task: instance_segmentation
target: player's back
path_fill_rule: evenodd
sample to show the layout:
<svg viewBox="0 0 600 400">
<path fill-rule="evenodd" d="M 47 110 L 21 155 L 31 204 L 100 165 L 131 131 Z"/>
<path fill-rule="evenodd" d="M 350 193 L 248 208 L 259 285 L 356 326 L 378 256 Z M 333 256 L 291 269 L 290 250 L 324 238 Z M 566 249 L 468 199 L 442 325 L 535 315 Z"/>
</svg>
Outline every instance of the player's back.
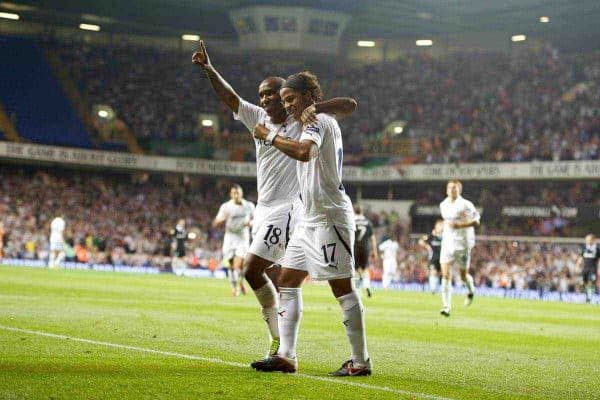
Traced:
<svg viewBox="0 0 600 400">
<path fill-rule="evenodd" d="M 390 239 L 386 239 L 383 243 L 382 242 L 379 248 L 383 252 L 383 256 L 384 260 L 396 260 L 397 255 L 399 247 L 399 243 L 395 241 Z"/>
<path fill-rule="evenodd" d="M 431 253 L 429 256 L 430 260 L 439 260 L 440 256 L 441 245 L 442 237 L 431 233 L 427 236 L 426 241 L 429 245 L 431 248 Z"/>
<path fill-rule="evenodd" d="M 316 157 L 307 162 L 298 162 L 298 171 L 302 201 L 305 207 L 304 223 L 308 226 L 315 226 L 331 224 L 355 230 L 355 219 L 351 201 L 346 194 L 342 183 L 343 145 L 341 131 L 337 122 L 332 116 L 325 114 L 318 114 L 316 123 L 305 128 L 300 140 L 310 140 L 316 143 L 319 149 Z"/>
<path fill-rule="evenodd" d="M 355 241 L 355 251 L 364 251 L 368 253 L 370 246 L 370 240 L 373 233 L 372 226 L 371 222 L 363 215 L 361 214 L 359 215 L 355 215 L 356 232 Z"/>
<path fill-rule="evenodd" d="M 66 225 L 64 220 L 60 217 L 55 217 L 51 223 L 51 237 L 57 239 L 61 239 Z"/>
</svg>

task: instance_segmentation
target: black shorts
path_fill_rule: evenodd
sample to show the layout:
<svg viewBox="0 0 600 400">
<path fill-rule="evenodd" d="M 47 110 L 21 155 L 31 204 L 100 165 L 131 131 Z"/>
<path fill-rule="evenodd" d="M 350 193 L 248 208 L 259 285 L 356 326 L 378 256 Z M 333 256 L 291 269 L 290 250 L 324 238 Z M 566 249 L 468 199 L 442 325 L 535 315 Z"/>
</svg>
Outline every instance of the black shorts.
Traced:
<svg viewBox="0 0 600 400">
<path fill-rule="evenodd" d="M 175 249 L 174 254 L 175 257 L 185 257 L 185 248 L 181 248 L 179 247 Z"/>
<path fill-rule="evenodd" d="M 363 270 L 368 269 L 369 265 L 369 258 L 368 251 L 362 248 L 355 248 L 354 255 L 355 264 L 355 268 Z"/>
<path fill-rule="evenodd" d="M 593 269 L 589 268 L 591 269 L 584 269 L 583 272 L 583 282 L 586 284 L 591 283 L 595 283 L 597 278 L 597 272 L 595 268 Z"/>
<path fill-rule="evenodd" d="M 439 259 L 437 260 L 431 260 L 429 263 L 429 268 L 432 269 L 436 270 L 439 273 L 437 274 L 441 273 L 441 265 Z"/>
</svg>

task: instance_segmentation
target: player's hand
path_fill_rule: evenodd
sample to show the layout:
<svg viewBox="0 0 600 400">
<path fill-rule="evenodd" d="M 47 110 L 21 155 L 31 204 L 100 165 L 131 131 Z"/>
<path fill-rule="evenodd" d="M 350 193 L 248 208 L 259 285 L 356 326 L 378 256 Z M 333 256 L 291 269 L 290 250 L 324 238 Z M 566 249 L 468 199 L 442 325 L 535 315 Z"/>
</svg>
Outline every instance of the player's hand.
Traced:
<svg viewBox="0 0 600 400">
<path fill-rule="evenodd" d="M 451 221 L 449 224 L 451 228 L 456 229 L 462 228 L 462 223 L 458 221 Z"/>
<path fill-rule="evenodd" d="M 208 55 L 206 49 L 205 45 L 203 40 L 200 40 L 199 44 L 199 48 L 198 51 L 193 54 L 192 61 L 194 64 L 199 66 L 203 68 L 207 68 L 211 66 L 211 63 Z"/>
<path fill-rule="evenodd" d="M 269 132 L 268 128 L 265 125 L 261 124 L 257 124 L 253 130 L 253 134 L 254 138 L 261 140 L 266 140 L 267 136 L 268 136 Z"/>
<path fill-rule="evenodd" d="M 301 117 L 301 121 L 304 126 L 315 123 L 317 122 L 316 115 L 316 108 L 314 104 L 304 109 L 302 114 Z"/>
</svg>

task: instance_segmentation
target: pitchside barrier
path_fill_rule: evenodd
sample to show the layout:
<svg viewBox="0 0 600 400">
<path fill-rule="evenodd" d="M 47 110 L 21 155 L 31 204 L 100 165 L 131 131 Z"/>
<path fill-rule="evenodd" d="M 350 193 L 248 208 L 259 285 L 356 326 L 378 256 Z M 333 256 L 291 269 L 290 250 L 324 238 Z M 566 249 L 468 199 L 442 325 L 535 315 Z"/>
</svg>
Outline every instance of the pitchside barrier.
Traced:
<svg viewBox="0 0 600 400">
<path fill-rule="evenodd" d="M 90 264 L 70 262 L 63 262 L 60 268 L 76 270 L 88 270 L 110 272 L 118 272 L 138 274 L 147 274 L 174 273 L 178 275 L 193 278 L 208 278 L 225 279 L 227 275 L 225 268 L 214 271 L 204 268 L 177 270 L 179 271 L 164 270 L 157 267 L 115 266 L 107 264 Z M 477 296 L 503 298 L 549 301 L 572 303 L 585 303 L 586 299 L 584 293 L 575 293 L 552 291 L 542 288 L 538 290 L 525 290 L 502 288 L 492 288 L 481 286 L 476 289 Z M 524 242 L 565 244 L 570 245 L 580 245 L 585 242 L 582 238 L 551 237 L 510 236 L 490 235 L 479 235 L 476 240 L 483 241 Z M 43 260 L 1 259 L 0 266 L 12 266 L 46 268 L 47 262 Z M 390 289 L 419 292 L 429 292 L 429 287 L 427 283 L 418 283 L 392 282 Z M 591 303 L 596 305 L 600 304 L 600 294 L 594 294 Z M 465 290 L 460 284 L 454 290 L 455 294 L 464 294 Z M 375 288 L 381 288 L 381 281 L 373 281 L 371 285 Z M 410 234 L 411 239 L 417 240 L 424 234 Z"/>
</svg>

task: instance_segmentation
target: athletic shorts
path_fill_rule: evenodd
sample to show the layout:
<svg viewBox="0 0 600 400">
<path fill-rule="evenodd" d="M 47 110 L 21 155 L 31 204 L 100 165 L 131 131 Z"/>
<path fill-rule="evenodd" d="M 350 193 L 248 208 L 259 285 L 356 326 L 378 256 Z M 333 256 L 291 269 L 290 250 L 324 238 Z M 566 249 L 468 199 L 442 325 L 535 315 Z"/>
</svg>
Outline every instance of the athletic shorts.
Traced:
<svg viewBox="0 0 600 400">
<path fill-rule="evenodd" d="M 390 274 L 395 275 L 397 271 L 398 265 L 396 260 L 394 259 L 384 259 L 382 265 L 383 263 L 383 273 L 386 274 Z"/>
<path fill-rule="evenodd" d="M 301 204 L 295 203 L 284 203 L 274 206 L 270 206 L 258 205 L 255 210 L 253 221 L 253 240 L 250 246 L 249 252 L 259 257 L 274 263 L 280 263 L 285 255 L 285 251 L 301 213 Z"/>
<path fill-rule="evenodd" d="M 594 267 L 593 269 L 584 268 L 583 273 L 583 282 L 586 284 L 591 283 L 595 283 L 597 278 L 597 271 Z"/>
<path fill-rule="evenodd" d="M 244 258 L 249 247 L 249 242 L 247 238 L 243 235 L 237 235 L 229 233 L 225 233 L 222 250 L 223 254 L 223 259 L 230 260 L 235 257 L 239 257 Z"/>
<path fill-rule="evenodd" d="M 352 252 L 354 246 L 355 230 L 329 225 L 327 226 L 309 227 L 301 226 L 297 228 L 292 237 L 284 256 L 283 267 L 306 271 L 313 280 L 330 280 L 348 278 L 352 278 L 354 274 L 354 258 Z"/>
<path fill-rule="evenodd" d="M 355 267 L 357 269 L 363 270 L 368 269 L 369 265 L 369 255 L 367 250 L 361 247 L 354 249 L 354 253 Z"/>
<path fill-rule="evenodd" d="M 437 271 L 439 273 L 441 273 L 441 265 L 439 259 L 437 260 L 430 260 L 429 265 L 429 269 Z"/>
<path fill-rule="evenodd" d="M 459 266 L 460 270 L 466 270 L 469 268 L 470 264 L 471 253 L 470 249 L 457 249 L 446 247 L 442 245 L 440 257 L 440 263 L 452 263 Z"/>
<path fill-rule="evenodd" d="M 51 241 L 50 244 L 50 250 L 53 251 L 63 251 L 64 247 L 64 241 Z"/>
</svg>

